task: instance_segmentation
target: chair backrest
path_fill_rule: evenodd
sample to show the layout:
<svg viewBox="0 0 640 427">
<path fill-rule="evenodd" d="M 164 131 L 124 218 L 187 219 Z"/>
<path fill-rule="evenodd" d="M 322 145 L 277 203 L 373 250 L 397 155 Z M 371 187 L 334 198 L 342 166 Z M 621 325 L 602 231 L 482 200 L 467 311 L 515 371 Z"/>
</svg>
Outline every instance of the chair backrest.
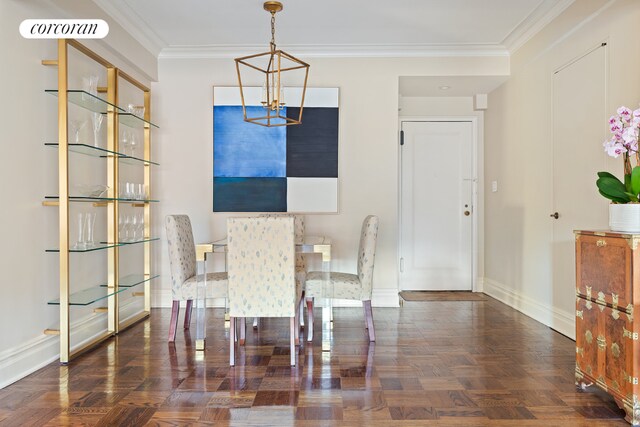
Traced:
<svg viewBox="0 0 640 427">
<path fill-rule="evenodd" d="M 302 244 L 304 238 L 305 232 L 304 215 L 288 214 L 260 214 L 260 217 L 294 217 L 294 235 L 296 244 Z M 296 260 L 295 265 L 306 270 L 306 263 L 304 255 L 301 253 L 296 253 Z"/>
<path fill-rule="evenodd" d="M 362 300 L 370 300 L 372 293 L 372 284 L 375 256 L 377 236 L 379 220 L 377 216 L 369 215 L 364 219 L 361 230 L 361 234 L 359 246 L 357 271 L 363 289 Z"/>
<path fill-rule="evenodd" d="M 296 310 L 295 253 L 294 230 L 294 221 L 292 217 L 279 216 L 271 217 L 231 218 L 227 219 L 227 263 L 229 287 L 229 314 L 233 317 L 294 317 Z"/>
<path fill-rule="evenodd" d="M 172 290 L 174 295 L 180 295 L 179 289 L 186 280 L 196 275 L 197 268 L 195 247 L 190 218 L 186 215 L 168 215 L 165 220 L 168 245 L 172 285 Z"/>
</svg>

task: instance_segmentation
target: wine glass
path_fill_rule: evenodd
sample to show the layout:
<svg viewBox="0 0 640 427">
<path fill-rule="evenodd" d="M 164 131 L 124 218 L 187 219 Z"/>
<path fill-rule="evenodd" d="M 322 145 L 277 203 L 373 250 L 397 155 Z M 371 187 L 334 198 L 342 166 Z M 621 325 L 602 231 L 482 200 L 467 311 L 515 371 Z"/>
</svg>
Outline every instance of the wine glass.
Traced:
<svg viewBox="0 0 640 427">
<path fill-rule="evenodd" d="M 98 84 L 99 77 L 96 75 L 90 75 L 92 76 L 83 77 L 83 89 L 90 94 L 94 96 L 97 96 L 97 92 Z"/>
<path fill-rule="evenodd" d="M 125 233 L 125 237 L 122 242 L 129 242 L 132 240 L 131 233 L 131 220 L 130 215 L 126 215 L 124 221 L 124 223 L 123 228 Z"/>
<path fill-rule="evenodd" d="M 100 144 L 100 139 L 99 141 L 101 127 L 104 117 L 101 113 L 93 113 L 92 116 L 93 127 L 94 137 L 94 146 L 99 148 Z"/>
<path fill-rule="evenodd" d="M 130 143 L 131 157 L 136 157 L 136 149 L 138 145 L 136 136 L 134 131 L 131 131 L 130 136 Z"/>
<path fill-rule="evenodd" d="M 137 237 L 139 225 L 138 224 L 138 216 L 134 214 L 131 219 L 132 236 L 131 241 L 137 241 L 138 239 Z"/>
<path fill-rule="evenodd" d="M 85 127 L 87 121 L 81 120 L 70 120 L 69 123 L 69 134 L 68 139 L 70 143 L 74 143 L 76 144 L 80 143 L 80 134 L 81 130 Z"/>
<path fill-rule="evenodd" d="M 140 240 L 144 240 L 145 237 L 144 232 L 144 215 L 141 213 L 137 215 L 138 217 L 138 226 L 139 230 Z"/>
<path fill-rule="evenodd" d="M 126 129 L 123 129 L 122 134 L 122 142 L 123 148 L 122 153 L 126 156 L 127 156 L 130 148 L 130 131 Z"/>
</svg>

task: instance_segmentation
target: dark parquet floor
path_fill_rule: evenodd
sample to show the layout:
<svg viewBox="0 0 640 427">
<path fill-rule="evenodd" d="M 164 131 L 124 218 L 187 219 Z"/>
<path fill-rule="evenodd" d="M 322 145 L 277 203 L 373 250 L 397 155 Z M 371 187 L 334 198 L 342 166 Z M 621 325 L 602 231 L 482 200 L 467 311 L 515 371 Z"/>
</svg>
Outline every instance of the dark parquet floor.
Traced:
<svg viewBox="0 0 640 427">
<path fill-rule="evenodd" d="M 484 301 L 406 302 L 402 308 L 373 308 L 378 342 L 369 344 L 364 327 L 362 309 L 335 308 L 331 353 L 321 352 L 321 321 L 317 318 L 313 346 L 305 342 L 300 348 L 297 368 L 289 367 L 288 320 L 264 320 L 258 332 L 248 329 L 247 344 L 237 355 L 239 366 L 229 368 L 227 337 L 221 310 L 210 309 L 206 354 L 196 354 L 189 331 L 180 331 L 174 346 L 166 342 L 170 310 L 154 309 L 150 318 L 63 367 L 55 362 L 0 391 L 0 426 L 80 425 L 121 426 L 219 425 L 284 426 L 290 425 L 409 426 L 626 426 L 623 413 L 607 395 L 591 388 L 581 393 L 574 388 L 574 342 L 495 300 L 488 298 Z"/>
</svg>

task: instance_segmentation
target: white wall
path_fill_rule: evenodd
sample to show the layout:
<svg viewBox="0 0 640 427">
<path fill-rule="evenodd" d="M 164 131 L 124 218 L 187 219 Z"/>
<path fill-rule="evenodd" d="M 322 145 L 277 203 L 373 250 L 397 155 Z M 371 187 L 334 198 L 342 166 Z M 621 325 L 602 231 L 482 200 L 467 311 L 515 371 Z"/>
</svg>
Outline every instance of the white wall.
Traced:
<svg viewBox="0 0 640 427">
<path fill-rule="evenodd" d="M 505 57 L 443 58 L 310 58 L 310 87 L 340 87 L 339 181 L 339 213 L 332 215 L 306 215 L 306 226 L 308 234 L 325 234 L 333 238 L 332 269 L 355 273 L 360 224 L 367 214 L 376 214 L 381 218 L 374 281 L 373 304 L 379 306 L 397 306 L 398 148 L 398 76 L 487 75 L 506 75 L 509 70 L 509 59 Z M 162 224 L 165 214 L 186 213 L 191 216 L 196 241 L 205 241 L 225 235 L 225 214 L 212 213 L 212 163 L 213 151 L 212 86 L 237 85 L 233 59 L 174 59 L 161 57 L 159 64 L 159 82 L 152 86 L 155 107 L 154 116 L 162 127 L 155 141 L 156 158 L 162 164 L 154 178 L 161 202 L 155 216 L 156 232 L 164 235 Z M 171 298 L 167 252 L 164 242 L 157 253 L 156 263 L 162 276 L 162 291 L 154 293 L 154 306 L 169 306 Z"/>
<path fill-rule="evenodd" d="M 485 291 L 569 336 L 573 336 L 574 299 L 557 301 L 558 293 L 552 282 L 552 261 L 553 224 L 549 217 L 553 210 L 552 74 L 555 69 L 603 42 L 608 42 L 609 66 L 607 111 L 612 113 L 622 104 L 637 108 L 640 100 L 640 32 L 637 23 L 640 18 L 640 2 L 630 0 L 606 1 L 576 2 L 512 57 L 512 75 L 508 82 L 489 95 L 489 108 L 485 115 Z M 597 137 L 594 141 L 585 141 L 585 149 L 602 151 L 601 142 Z M 622 162 L 611 160 L 609 170 L 622 173 Z M 575 191 L 596 191 L 594 182 L 587 182 Z M 493 194 L 489 186 L 494 179 L 499 182 L 499 191 Z M 584 167 L 567 159 L 566 168 Z M 580 105 L 576 105 L 568 114 L 580 114 Z M 603 197 L 601 203 L 606 206 L 607 202 Z"/>
<path fill-rule="evenodd" d="M 58 228 L 56 208 L 44 208 L 41 204 L 45 194 L 57 194 L 57 151 L 43 147 L 45 142 L 57 141 L 57 98 L 45 94 L 43 90 L 56 88 L 56 67 L 42 67 L 41 59 L 56 59 L 56 41 L 24 40 L 17 29 L 22 20 L 30 18 L 63 18 L 73 16 L 91 16 L 110 20 L 96 9 L 94 14 L 84 1 L 82 6 L 68 0 L 42 1 L 2 0 L 0 4 L 0 50 L 2 54 L 0 73 L 3 101 L 0 105 L 0 126 L 2 130 L 3 165 L 0 169 L 0 197 L 4 206 L 0 210 L 0 227 L 3 244 L 0 254 L 0 269 L 2 276 L 0 297 L 0 388 L 56 359 L 59 353 L 58 337 L 42 335 L 45 328 L 58 328 L 58 308 L 46 303 L 58 296 L 58 255 L 45 253 L 45 249 L 57 245 Z M 88 43 L 108 60 L 149 84 L 145 76 L 156 76 L 157 70 L 155 59 L 139 45 L 115 23 L 109 21 L 111 32 L 107 39 Z M 96 334 L 104 324 L 104 315 L 93 316 L 91 309 L 72 309 L 71 318 L 75 325 L 72 341 L 76 344 Z M 73 286 L 87 285 L 78 278 L 87 277 L 95 281 L 104 271 L 104 261 L 97 255 L 86 258 L 72 258 Z M 72 177 L 87 176 L 104 183 L 104 166 L 97 163 L 74 164 L 71 171 Z M 78 88 L 83 73 L 91 69 L 90 65 L 77 63 L 76 70 L 69 72 L 69 84 Z M 140 59 L 135 69 L 128 69 L 122 57 Z M 97 230 L 97 236 L 104 235 L 104 230 Z"/>
</svg>

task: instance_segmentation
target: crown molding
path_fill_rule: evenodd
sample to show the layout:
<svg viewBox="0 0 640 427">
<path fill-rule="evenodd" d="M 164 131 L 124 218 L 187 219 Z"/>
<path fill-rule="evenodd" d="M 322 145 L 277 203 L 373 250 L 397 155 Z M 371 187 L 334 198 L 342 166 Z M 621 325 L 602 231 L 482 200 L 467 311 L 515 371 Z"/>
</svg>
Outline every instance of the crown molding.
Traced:
<svg viewBox="0 0 640 427">
<path fill-rule="evenodd" d="M 444 45 L 409 44 L 349 45 L 279 45 L 280 48 L 298 57 L 312 58 L 317 57 L 455 57 L 509 56 L 509 52 L 504 46 L 490 44 Z M 163 48 L 159 55 L 159 59 L 207 59 L 230 58 L 269 50 L 265 45 L 208 45 L 206 46 L 171 46 Z"/>
<path fill-rule="evenodd" d="M 510 34 L 504 39 L 502 43 L 508 50 L 510 54 L 514 53 L 569 7 L 576 0 L 562 0 L 558 2 L 554 2 L 551 0 L 544 0 L 536 9 L 514 28 Z"/>
<path fill-rule="evenodd" d="M 92 0 L 95 4 L 111 17 L 117 23 L 147 50 L 157 57 L 163 48 L 167 46 L 166 42 L 160 38 L 157 34 L 126 2 L 113 2 L 113 0 Z"/>
</svg>

